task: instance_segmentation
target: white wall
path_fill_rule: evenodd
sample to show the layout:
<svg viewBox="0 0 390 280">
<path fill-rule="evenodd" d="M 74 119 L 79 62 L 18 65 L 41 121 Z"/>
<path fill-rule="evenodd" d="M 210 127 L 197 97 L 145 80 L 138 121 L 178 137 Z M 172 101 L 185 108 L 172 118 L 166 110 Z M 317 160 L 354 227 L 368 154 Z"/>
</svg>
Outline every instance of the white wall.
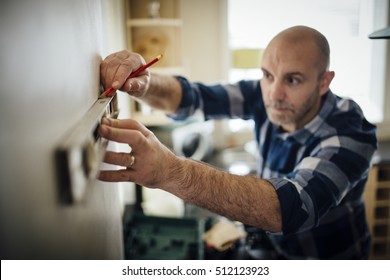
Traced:
<svg viewBox="0 0 390 280">
<path fill-rule="evenodd" d="M 107 44 L 107 32 L 104 26 L 105 12 L 104 0 L 57 1 L 43 0 L 26 1 L 16 0 L 0 1 L 0 91 L 2 99 L 0 105 L 0 236 L 1 258 L 50 259 L 118 259 L 123 257 L 121 217 L 118 188 L 99 182 L 89 189 L 85 201 L 76 205 L 65 205 L 59 202 L 54 156 L 56 146 L 68 130 L 80 120 L 99 95 L 99 66 Z"/>
<path fill-rule="evenodd" d="M 377 123 L 377 135 L 379 140 L 386 141 L 390 141 L 390 40 L 380 39 L 376 39 L 376 41 L 381 44 L 385 43 L 387 51 L 385 59 L 386 61 L 384 66 L 385 70 L 385 96 L 381 99 L 382 103 L 378 103 L 383 106 L 384 119 L 381 123 Z M 378 26 L 377 29 L 381 29 L 387 26 L 390 26 L 390 4 L 386 1 L 378 1 L 377 5 L 381 5 L 387 8 L 387 24 L 384 22 L 382 17 L 377 18 L 375 24 Z M 374 93 L 374 98 L 378 100 L 378 98 Z M 381 85 L 379 85 L 378 88 L 381 88 Z M 382 65 L 379 62 L 378 65 Z"/>
<path fill-rule="evenodd" d="M 384 98 L 384 121 L 381 123 L 377 124 L 377 131 L 378 139 L 380 140 L 389 141 L 390 139 L 390 44 L 388 39 L 387 46 L 387 59 L 386 80 L 386 92 Z M 389 4 L 389 8 L 390 10 L 390 6 Z M 390 20 L 390 16 L 389 17 L 389 21 Z M 389 16 L 390 12 L 389 10 Z"/>
</svg>

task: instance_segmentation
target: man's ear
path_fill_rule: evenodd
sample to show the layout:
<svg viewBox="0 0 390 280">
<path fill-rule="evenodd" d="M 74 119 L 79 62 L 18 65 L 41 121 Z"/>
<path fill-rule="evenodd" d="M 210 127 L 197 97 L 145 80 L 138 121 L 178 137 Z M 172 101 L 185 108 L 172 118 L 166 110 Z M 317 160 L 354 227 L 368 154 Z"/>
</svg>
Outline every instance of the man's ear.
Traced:
<svg viewBox="0 0 390 280">
<path fill-rule="evenodd" d="M 333 71 L 326 71 L 323 75 L 320 82 L 320 95 L 323 96 L 327 91 L 328 93 L 329 89 L 330 84 L 335 76 L 335 72 Z"/>
</svg>

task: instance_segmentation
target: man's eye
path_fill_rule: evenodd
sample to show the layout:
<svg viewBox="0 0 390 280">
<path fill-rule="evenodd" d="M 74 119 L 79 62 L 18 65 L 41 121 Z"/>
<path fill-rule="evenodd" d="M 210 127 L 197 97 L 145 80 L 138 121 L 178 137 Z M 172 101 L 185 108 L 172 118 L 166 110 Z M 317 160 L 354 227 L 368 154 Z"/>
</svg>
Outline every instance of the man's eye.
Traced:
<svg viewBox="0 0 390 280">
<path fill-rule="evenodd" d="M 300 79 L 299 79 L 295 77 L 288 77 L 287 80 L 288 83 L 294 85 L 296 85 L 300 83 L 301 82 Z"/>
<path fill-rule="evenodd" d="M 263 77 L 267 79 L 269 79 L 273 76 L 271 74 L 267 72 L 263 72 Z"/>
</svg>

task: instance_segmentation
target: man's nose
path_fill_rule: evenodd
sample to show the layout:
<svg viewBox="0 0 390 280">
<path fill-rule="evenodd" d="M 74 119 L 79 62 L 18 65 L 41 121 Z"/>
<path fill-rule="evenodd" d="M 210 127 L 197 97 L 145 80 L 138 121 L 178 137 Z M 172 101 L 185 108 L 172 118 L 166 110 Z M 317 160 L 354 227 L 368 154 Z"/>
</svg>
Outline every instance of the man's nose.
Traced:
<svg viewBox="0 0 390 280">
<path fill-rule="evenodd" d="M 278 81 L 275 81 L 270 88 L 269 96 L 271 100 L 278 101 L 284 100 L 286 95 L 285 90 L 285 89 L 282 83 Z"/>
</svg>

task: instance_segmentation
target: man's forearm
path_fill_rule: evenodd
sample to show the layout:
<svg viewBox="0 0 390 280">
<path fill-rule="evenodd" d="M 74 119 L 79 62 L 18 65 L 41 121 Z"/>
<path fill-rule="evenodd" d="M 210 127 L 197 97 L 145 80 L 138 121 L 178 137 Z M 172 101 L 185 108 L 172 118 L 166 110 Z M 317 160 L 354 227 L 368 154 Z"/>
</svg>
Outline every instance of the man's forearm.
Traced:
<svg viewBox="0 0 390 280">
<path fill-rule="evenodd" d="M 145 95 L 140 98 L 143 102 L 156 109 L 161 110 L 167 113 L 175 113 L 177 110 L 181 101 L 182 93 L 182 88 L 180 83 L 175 77 L 155 74 L 152 73 L 149 87 Z"/>
<path fill-rule="evenodd" d="M 172 176 L 167 185 L 163 188 L 181 198 L 185 201 L 238 221 L 273 232 L 281 232 L 281 217 L 279 201 L 274 187 L 267 181 L 254 176 L 239 176 L 227 173 L 216 169 L 203 163 L 187 159 L 179 159 L 176 165 L 173 169 Z"/>
</svg>

